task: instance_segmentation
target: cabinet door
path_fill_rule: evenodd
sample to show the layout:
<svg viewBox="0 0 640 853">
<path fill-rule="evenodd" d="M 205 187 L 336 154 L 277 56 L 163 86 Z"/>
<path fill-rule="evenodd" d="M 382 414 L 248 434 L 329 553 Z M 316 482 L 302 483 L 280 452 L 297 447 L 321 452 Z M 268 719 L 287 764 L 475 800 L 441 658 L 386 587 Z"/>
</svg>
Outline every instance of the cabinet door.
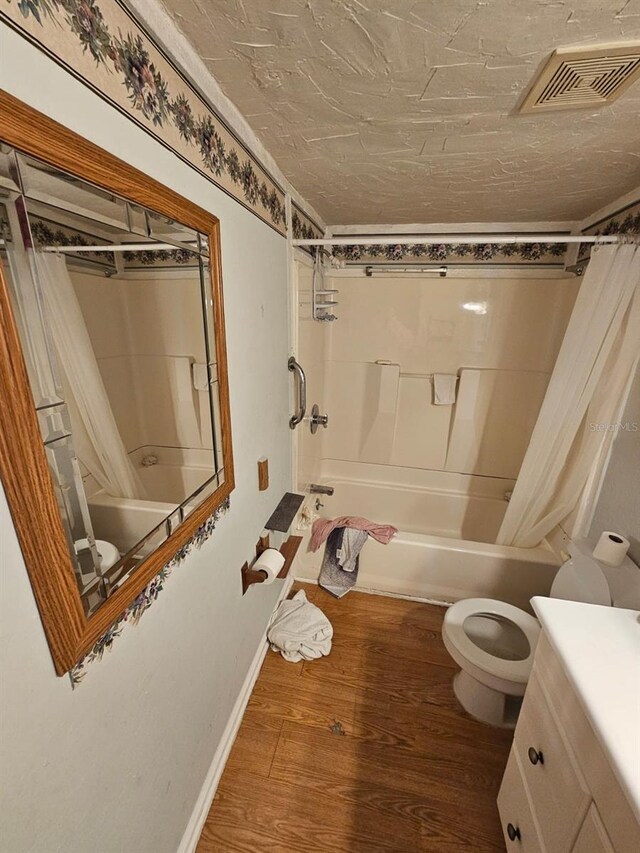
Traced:
<svg viewBox="0 0 640 853">
<path fill-rule="evenodd" d="M 547 849 L 556 853 L 569 853 L 591 801 L 591 796 L 571 748 L 557 724 L 536 677 L 532 674 L 514 738 L 514 747 L 518 755 L 523 775 L 543 841 Z"/>
<path fill-rule="evenodd" d="M 518 851 L 518 853 L 548 853 L 539 838 L 538 831 L 532 812 L 516 752 L 512 747 L 500 789 L 497 802 L 507 851 Z"/>
<path fill-rule="evenodd" d="M 572 851 L 572 853 L 615 853 L 614 849 L 603 825 L 599 814 L 594 804 L 592 804 L 581 828 Z"/>
</svg>

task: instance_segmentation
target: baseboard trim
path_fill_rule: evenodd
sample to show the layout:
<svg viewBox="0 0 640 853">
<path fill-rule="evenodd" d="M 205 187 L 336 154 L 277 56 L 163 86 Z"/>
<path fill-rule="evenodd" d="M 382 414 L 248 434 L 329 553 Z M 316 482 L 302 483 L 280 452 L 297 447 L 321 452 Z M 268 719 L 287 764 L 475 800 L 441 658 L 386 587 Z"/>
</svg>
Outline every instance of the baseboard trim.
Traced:
<svg viewBox="0 0 640 853">
<path fill-rule="evenodd" d="M 247 705 L 268 649 L 266 630 L 259 644 L 215 754 L 177 851 L 177 853 L 194 853 L 226 763 L 235 740 Z M 278 600 L 278 603 L 287 596 L 293 583 L 293 577 L 288 577 L 285 582 Z"/>
<path fill-rule="evenodd" d="M 352 591 L 356 592 L 418 602 L 447 608 L 451 606 L 454 601 L 438 599 L 427 598 L 409 594 L 392 592 L 385 590 L 380 590 L 373 588 L 367 588 L 355 586 Z M 297 577 L 294 582 L 319 586 L 319 581 L 303 577 Z"/>
</svg>

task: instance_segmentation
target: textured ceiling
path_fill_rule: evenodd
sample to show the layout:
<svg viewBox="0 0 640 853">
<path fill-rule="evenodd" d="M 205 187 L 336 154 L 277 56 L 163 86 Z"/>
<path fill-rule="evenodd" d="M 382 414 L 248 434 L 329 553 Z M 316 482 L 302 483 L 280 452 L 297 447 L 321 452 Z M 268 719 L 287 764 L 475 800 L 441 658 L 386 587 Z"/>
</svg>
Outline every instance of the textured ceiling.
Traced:
<svg viewBox="0 0 640 853">
<path fill-rule="evenodd" d="M 635 84 L 618 101 L 604 108 L 531 115 L 515 114 L 520 98 L 551 51 L 558 46 L 640 39 L 640 0 L 397 0 L 387 3 L 364 0 L 165 0 L 165 5 L 228 96 L 233 100 L 293 184 L 330 224 L 558 220 L 577 220 L 640 184 L 640 84 Z"/>
</svg>

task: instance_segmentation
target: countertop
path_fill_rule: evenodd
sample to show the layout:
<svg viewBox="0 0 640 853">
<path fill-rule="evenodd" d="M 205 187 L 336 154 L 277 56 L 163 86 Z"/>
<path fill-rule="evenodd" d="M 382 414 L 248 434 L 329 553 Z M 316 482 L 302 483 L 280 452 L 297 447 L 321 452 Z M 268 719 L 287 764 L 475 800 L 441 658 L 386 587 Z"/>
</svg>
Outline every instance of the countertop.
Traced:
<svg viewBox="0 0 640 853">
<path fill-rule="evenodd" d="M 611 764 L 636 814 L 640 820 L 640 612 L 631 610 L 535 596 L 531 603 L 551 644 L 560 659 L 592 725 L 608 755 Z"/>
</svg>

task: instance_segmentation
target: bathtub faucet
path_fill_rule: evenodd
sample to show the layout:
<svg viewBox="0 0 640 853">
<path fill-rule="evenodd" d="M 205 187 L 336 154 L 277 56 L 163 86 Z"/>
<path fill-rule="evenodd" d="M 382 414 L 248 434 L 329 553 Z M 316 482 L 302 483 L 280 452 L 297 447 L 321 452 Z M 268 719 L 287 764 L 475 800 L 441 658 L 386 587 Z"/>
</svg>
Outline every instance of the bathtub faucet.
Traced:
<svg viewBox="0 0 640 853">
<path fill-rule="evenodd" d="M 331 496 L 334 494 L 334 487 L 317 484 L 310 484 L 309 489 L 310 494 L 321 494 Z"/>
</svg>

